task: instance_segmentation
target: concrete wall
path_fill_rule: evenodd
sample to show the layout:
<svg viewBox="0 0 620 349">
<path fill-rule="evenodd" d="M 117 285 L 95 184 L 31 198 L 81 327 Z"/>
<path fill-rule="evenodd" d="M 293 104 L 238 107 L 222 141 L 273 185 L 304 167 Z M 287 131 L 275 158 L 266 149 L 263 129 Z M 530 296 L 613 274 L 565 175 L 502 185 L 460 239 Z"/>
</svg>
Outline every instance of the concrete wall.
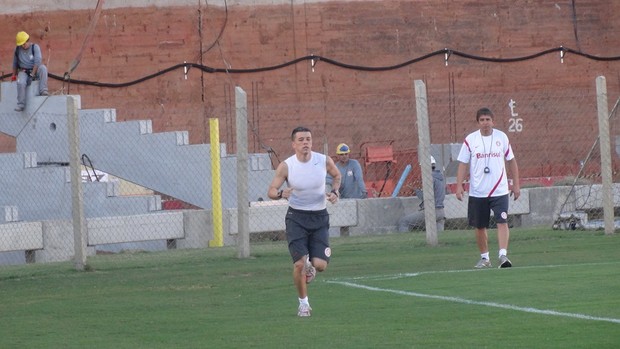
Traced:
<svg viewBox="0 0 620 349">
<path fill-rule="evenodd" d="M 109 248 L 109 244 L 133 243 L 155 241 L 164 241 L 163 245 L 149 245 L 155 249 L 178 248 L 207 248 L 214 235 L 211 210 L 179 210 L 136 216 L 95 218 L 88 219 L 88 255 L 93 255 L 97 250 L 116 251 L 120 249 Z M 405 214 L 418 209 L 419 199 L 412 198 L 379 198 L 360 200 L 344 200 L 329 207 L 331 227 L 348 227 L 347 236 L 389 233 L 396 231 L 398 219 Z M 34 262 L 49 262 L 73 259 L 73 236 L 71 221 L 45 221 L 28 223 L 12 222 L 0 225 L 4 237 L 0 242 L 0 251 L 34 251 Z M 571 192 L 571 186 L 560 187 L 523 189 L 521 199 L 511 202 L 511 216 L 516 216 L 515 225 L 522 227 L 543 227 L 551 228 L 563 204 L 568 202 L 563 211 L 601 207 L 600 195 L 583 195 L 600 192 L 600 186 L 591 186 L 576 187 L 569 201 L 565 200 Z M 255 203 L 250 210 L 250 229 L 252 233 L 284 231 L 284 214 L 289 206 L 283 201 Z M 237 218 L 235 209 L 225 209 L 223 213 L 224 245 L 235 245 L 237 234 Z M 446 212 L 451 212 L 447 221 L 466 217 L 466 201 L 457 201 L 452 194 L 446 197 Z M 620 185 L 615 185 L 613 195 L 620 195 Z M 174 241 L 173 246 L 166 246 L 165 241 Z"/>
</svg>

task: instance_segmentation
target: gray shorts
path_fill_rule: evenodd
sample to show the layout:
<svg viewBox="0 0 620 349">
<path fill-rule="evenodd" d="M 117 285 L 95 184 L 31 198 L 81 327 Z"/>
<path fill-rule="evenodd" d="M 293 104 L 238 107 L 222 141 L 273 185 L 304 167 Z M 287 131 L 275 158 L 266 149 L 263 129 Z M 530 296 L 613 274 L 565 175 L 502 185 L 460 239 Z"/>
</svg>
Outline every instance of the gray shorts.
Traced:
<svg viewBox="0 0 620 349">
<path fill-rule="evenodd" d="M 495 221 L 498 223 L 506 223 L 508 217 L 509 199 L 509 195 L 507 194 L 503 196 L 479 198 L 470 196 L 468 200 L 468 217 L 469 225 L 475 228 L 488 228 L 490 221 L 490 211 L 493 210 Z"/>
<path fill-rule="evenodd" d="M 289 250 L 293 262 L 297 261 L 305 255 L 309 254 L 310 258 L 316 257 L 329 262 L 331 254 L 331 250 L 329 246 L 329 215 L 326 209 L 317 211 L 307 211 L 294 209 L 289 207 L 285 218 L 286 232 Z"/>
</svg>

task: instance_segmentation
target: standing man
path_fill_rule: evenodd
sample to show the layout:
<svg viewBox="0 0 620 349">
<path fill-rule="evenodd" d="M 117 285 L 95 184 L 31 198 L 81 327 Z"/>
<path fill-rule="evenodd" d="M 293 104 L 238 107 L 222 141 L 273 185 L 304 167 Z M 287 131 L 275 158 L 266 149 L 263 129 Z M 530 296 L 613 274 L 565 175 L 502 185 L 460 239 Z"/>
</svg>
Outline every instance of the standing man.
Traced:
<svg viewBox="0 0 620 349">
<path fill-rule="evenodd" d="M 298 317 L 310 317 L 312 309 L 308 301 L 307 285 L 315 276 L 317 271 L 321 272 L 325 270 L 328 264 L 331 254 L 329 243 L 329 215 L 326 208 L 326 201 L 335 204 L 339 197 L 338 191 L 341 180 L 340 173 L 331 158 L 322 154 L 312 151 L 312 133 L 307 127 L 297 127 L 291 133 L 292 144 L 295 154 L 278 165 L 275 175 L 268 190 L 268 196 L 274 200 L 283 198 L 289 201 L 289 207 L 285 218 L 286 232 L 289 250 L 293 261 L 293 280 L 299 296 Z M 326 194 L 325 178 L 328 172 L 333 178 L 332 191 Z M 280 189 L 286 181 L 287 187 Z"/>
<path fill-rule="evenodd" d="M 34 80 L 39 80 L 39 91 L 37 91 L 40 96 L 48 96 L 48 74 L 46 66 L 42 64 L 42 55 L 39 45 L 29 42 L 29 35 L 23 31 L 19 31 L 16 36 L 16 46 L 13 62 L 13 70 L 12 81 L 17 81 L 17 96 L 18 104 L 14 111 L 24 111 L 26 104 L 26 87 Z"/>
<path fill-rule="evenodd" d="M 340 143 L 336 149 L 337 159 L 336 165 L 341 175 L 342 181 L 339 190 L 340 198 L 346 198 L 363 199 L 367 198 L 367 190 L 364 183 L 362 169 L 360 163 L 354 159 L 350 159 L 350 149 L 348 145 L 344 143 Z M 330 179 L 328 175 L 328 184 Z"/>
<path fill-rule="evenodd" d="M 507 221 L 508 216 L 509 196 L 514 194 L 514 201 L 520 197 L 520 190 L 518 166 L 507 136 L 504 132 L 494 129 L 493 114 L 489 108 L 482 108 L 477 111 L 476 118 L 479 129 L 466 137 L 458 156 L 459 165 L 457 173 L 456 199 L 463 201 L 463 184 L 466 174 L 467 168 L 469 164 L 469 181 L 468 218 L 469 224 L 475 228 L 477 243 L 480 253 L 480 259 L 474 268 L 487 268 L 492 266 L 489 257 L 487 228 L 490 220 L 490 210 L 493 211 L 497 224 L 497 231 L 499 250 L 499 268 L 507 268 L 513 266 L 507 255 L 509 239 L 509 229 Z M 512 191 L 509 190 L 505 163 L 508 163 L 513 182 Z"/>
<path fill-rule="evenodd" d="M 443 230 L 443 223 L 445 220 L 444 204 L 445 194 L 445 180 L 441 171 L 436 168 L 436 163 L 435 159 L 432 155 L 430 159 L 431 161 L 433 185 L 435 204 L 436 223 L 442 222 L 441 226 Z M 420 210 L 406 215 L 400 218 L 398 222 L 398 232 L 407 232 L 416 229 L 425 229 L 425 221 L 423 192 L 420 189 L 416 190 L 416 194 L 422 201 L 420 204 Z"/>
</svg>

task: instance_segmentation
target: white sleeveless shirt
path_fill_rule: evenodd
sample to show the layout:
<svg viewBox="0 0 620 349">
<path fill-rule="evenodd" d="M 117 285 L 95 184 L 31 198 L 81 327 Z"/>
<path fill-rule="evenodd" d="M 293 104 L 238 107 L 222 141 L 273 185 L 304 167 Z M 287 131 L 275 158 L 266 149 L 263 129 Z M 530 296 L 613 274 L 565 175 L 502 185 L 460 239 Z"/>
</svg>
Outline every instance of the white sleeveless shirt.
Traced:
<svg viewBox="0 0 620 349">
<path fill-rule="evenodd" d="M 326 167 L 326 155 L 315 152 L 311 152 L 311 157 L 309 161 L 300 163 L 295 154 L 285 160 L 288 168 L 288 186 L 293 189 L 292 193 L 288 200 L 291 208 L 302 210 L 313 210 L 311 211 L 321 210 L 326 208 L 326 194 L 325 189 Z"/>
</svg>

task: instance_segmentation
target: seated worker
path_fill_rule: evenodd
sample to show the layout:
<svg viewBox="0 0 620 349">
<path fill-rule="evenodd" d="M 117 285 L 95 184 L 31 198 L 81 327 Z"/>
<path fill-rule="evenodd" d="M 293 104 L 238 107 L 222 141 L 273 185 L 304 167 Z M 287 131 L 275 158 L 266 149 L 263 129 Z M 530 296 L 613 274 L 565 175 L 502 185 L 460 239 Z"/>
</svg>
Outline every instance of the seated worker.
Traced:
<svg viewBox="0 0 620 349">
<path fill-rule="evenodd" d="M 435 200 L 435 210 L 437 222 L 443 222 L 445 219 L 444 209 L 445 187 L 445 180 L 443 175 L 440 170 L 436 169 L 436 160 L 431 156 L 432 175 Z M 425 218 L 423 202 L 424 198 L 421 190 L 416 190 L 416 195 L 423 201 L 420 205 L 420 210 L 406 215 L 400 218 L 398 222 L 398 232 L 406 232 L 414 230 L 425 230 Z M 443 223 L 440 230 L 443 230 Z"/>
<path fill-rule="evenodd" d="M 14 111 L 24 111 L 26 104 L 26 87 L 34 80 L 39 80 L 39 90 L 36 92 L 41 96 L 48 96 L 48 76 L 47 67 L 42 64 L 42 56 L 40 46 L 30 42 L 28 33 L 21 31 L 16 34 L 16 46 L 13 62 L 13 74 L 11 80 L 17 82 L 17 106 Z"/>
</svg>

